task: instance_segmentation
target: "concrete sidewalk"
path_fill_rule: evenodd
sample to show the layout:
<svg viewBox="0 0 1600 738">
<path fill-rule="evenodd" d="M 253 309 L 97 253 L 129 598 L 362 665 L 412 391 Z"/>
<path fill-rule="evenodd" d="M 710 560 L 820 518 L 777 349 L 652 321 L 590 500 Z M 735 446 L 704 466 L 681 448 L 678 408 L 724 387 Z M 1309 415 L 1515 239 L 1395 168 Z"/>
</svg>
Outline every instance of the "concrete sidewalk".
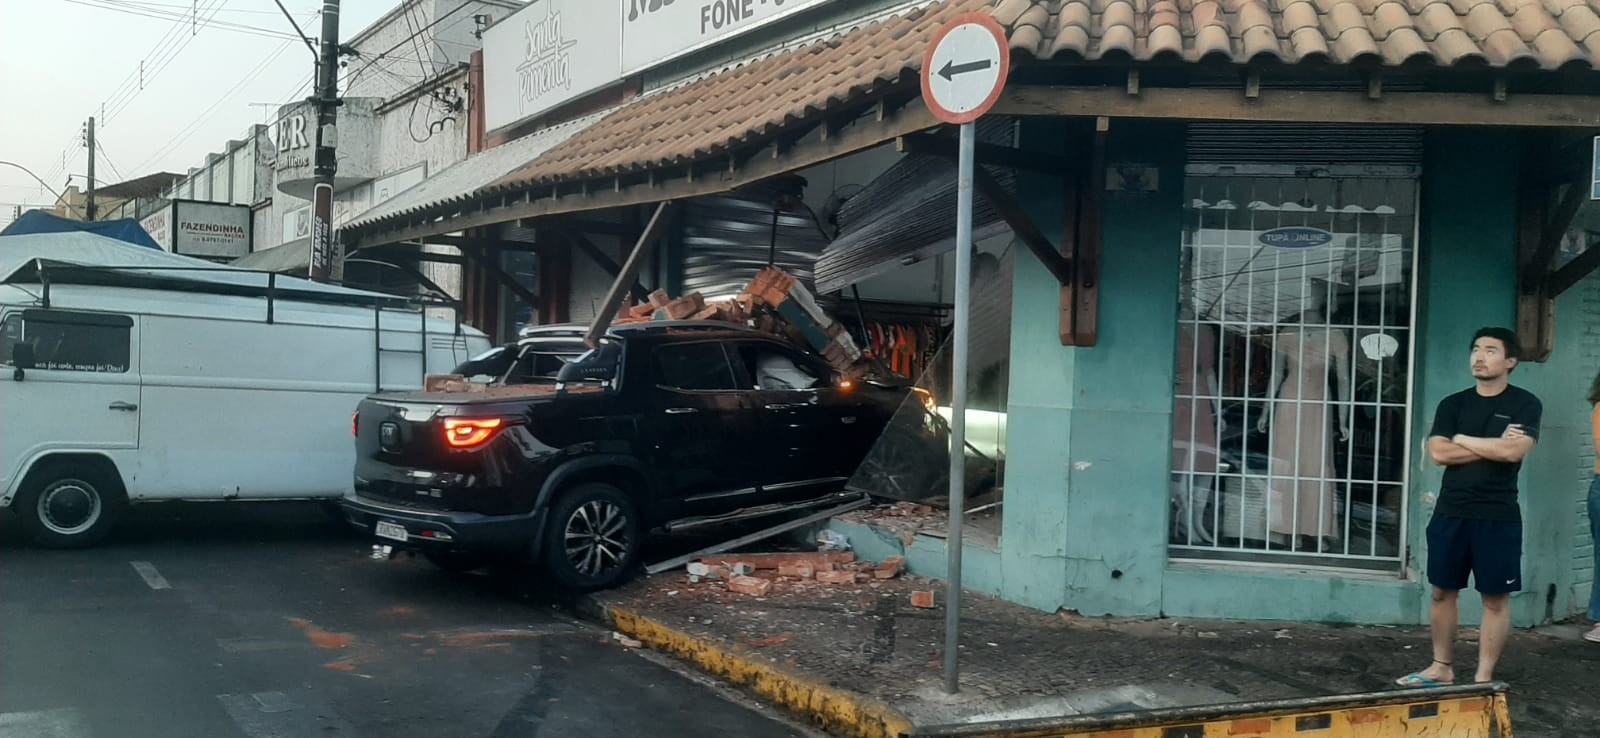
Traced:
<svg viewBox="0 0 1600 738">
<path fill-rule="evenodd" d="M 1426 629 L 1162 620 L 1113 620 L 1044 613 L 968 592 L 962 602 L 961 695 L 952 698 L 942 693 L 943 586 L 913 575 L 836 586 L 776 576 L 771 591 L 761 598 L 729 591 L 723 580 L 693 582 L 681 571 L 643 579 L 585 600 L 590 613 L 651 647 L 672 653 L 846 736 L 893 736 L 917 726 L 1382 691 L 1398 676 L 1427 665 L 1429 658 Z M 1600 736 L 1600 705 L 1587 688 L 1600 669 L 1600 647 L 1581 641 L 1579 625 L 1515 632 L 1497 677 L 1510 683 L 1513 724 L 1519 736 Z M 1458 673 L 1470 674 L 1477 650 L 1470 640 L 1457 649 Z M 930 610 L 911 606 L 911 591 L 934 590 L 936 606 Z"/>
</svg>

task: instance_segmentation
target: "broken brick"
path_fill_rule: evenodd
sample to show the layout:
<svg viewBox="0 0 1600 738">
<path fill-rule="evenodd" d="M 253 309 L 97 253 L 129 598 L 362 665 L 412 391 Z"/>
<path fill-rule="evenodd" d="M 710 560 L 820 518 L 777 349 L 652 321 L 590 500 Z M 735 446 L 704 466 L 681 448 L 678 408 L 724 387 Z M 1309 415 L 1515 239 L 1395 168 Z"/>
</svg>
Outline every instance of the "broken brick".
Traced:
<svg viewBox="0 0 1600 738">
<path fill-rule="evenodd" d="M 852 584 L 856 582 L 856 572 L 852 571 L 821 571 L 816 573 L 816 580 L 821 583 L 828 584 Z"/>
<path fill-rule="evenodd" d="M 815 574 L 817 570 L 811 563 L 804 562 L 789 564 L 780 564 L 777 569 L 779 576 L 807 579 L 812 578 Z"/>
<path fill-rule="evenodd" d="M 910 598 L 911 605 L 914 607 L 927 609 L 935 607 L 934 592 L 930 591 L 912 591 Z"/>
<path fill-rule="evenodd" d="M 699 310 L 694 302 L 685 298 L 680 298 L 669 303 L 662 309 L 670 320 L 680 320 L 688 318 Z"/>
<path fill-rule="evenodd" d="M 707 564 L 729 566 L 735 563 L 746 563 L 759 570 L 776 570 L 781 564 L 809 563 L 818 570 L 837 564 L 846 564 L 856 560 L 856 554 L 852 552 L 795 552 L 793 553 L 749 553 L 721 554 L 703 557 L 698 560 Z"/>
<path fill-rule="evenodd" d="M 878 566 L 873 569 L 873 576 L 878 579 L 892 579 L 898 576 L 903 572 L 906 560 L 902 557 L 890 557 Z"/>
<path fill-rule="evenodd" d="M 764 596 L 769 592 L 772 586 L 772 581 L 748 576 L 736 576 L 729 581 L 728 589 L 733 592 L 759 597 Z"/>
<path fill-rule="evenodd" d="M 649 304 L 655 309 L 659 309 L 664 307 L 673 300 L 664 290 L 657 290 L 649 294 Z"/>
</svg>

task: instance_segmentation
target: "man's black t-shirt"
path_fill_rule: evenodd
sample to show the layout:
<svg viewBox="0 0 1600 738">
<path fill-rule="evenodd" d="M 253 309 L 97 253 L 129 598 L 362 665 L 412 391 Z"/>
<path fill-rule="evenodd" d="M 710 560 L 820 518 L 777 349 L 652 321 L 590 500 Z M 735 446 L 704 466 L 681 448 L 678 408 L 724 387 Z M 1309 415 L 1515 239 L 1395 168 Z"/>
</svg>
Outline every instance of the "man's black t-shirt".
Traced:
<svg viewBox="0 0 1600 738">
<path fill-rule="evenodd" d="M 1493 397 L 1480 396 L 1474 387 L 1448 396 L 1439 403 L 1430 435 L 1449 439 L 1458 434 L 1486 438 L 1499 438 L 1510 424 L 1521 425 L 1528 436 L 1537 440 L 1543 405 L 1532 393 L 1514 386 L 1507 386 L 1503 392 Z M 1471 463 L 1446 467 L 1435 514 L 1470 519 L 1520 521 L 1520 510 L 1517 500 L 1517 479 L 1521 464 L 1480 459 Z"/>
</svg>

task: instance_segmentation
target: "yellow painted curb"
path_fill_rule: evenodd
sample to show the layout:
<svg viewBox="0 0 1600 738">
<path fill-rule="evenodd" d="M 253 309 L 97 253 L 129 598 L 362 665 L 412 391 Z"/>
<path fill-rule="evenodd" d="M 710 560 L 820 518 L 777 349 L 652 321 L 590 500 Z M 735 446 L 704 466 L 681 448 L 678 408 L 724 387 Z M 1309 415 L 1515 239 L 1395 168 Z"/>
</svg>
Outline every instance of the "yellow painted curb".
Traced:
<svg viewBox="0 0 1600 738">
<path fill-rule="evenodd" d="M 695 664 L 705 671 L 751 689 L 768 700 L 814 721 L 825 729 L 857 738 L 899 738 L 913 727 L 908 719 L 888 706 L 789 672 L 773 665 L 758 657 L 752 658 L 732 652 L 708 641 L 682 632 L 620 607 L 610 607 L 610 616 L 617 630 L 653 648 L 671 653 Z"/>
</svg>

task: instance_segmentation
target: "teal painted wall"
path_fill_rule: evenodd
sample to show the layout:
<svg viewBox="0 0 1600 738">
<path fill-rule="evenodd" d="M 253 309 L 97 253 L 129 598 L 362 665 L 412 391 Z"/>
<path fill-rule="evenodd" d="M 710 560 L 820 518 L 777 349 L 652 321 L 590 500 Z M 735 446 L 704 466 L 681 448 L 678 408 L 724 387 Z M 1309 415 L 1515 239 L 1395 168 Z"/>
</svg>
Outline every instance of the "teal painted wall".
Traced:
<svg viewBox="0 0 1600 738">
<path fill-rule="evenodd" d="M 1067 587 L 1066 568 L 1069 493 L 1067 452 L 1070 445 L 1076 354 L 1060 345 L 1058 329 L 1059 285 L 1032 255 L 1020 250 L 1015 261 L 1007 434 L 1007 479 L 1001 543 L 1002 598 L 1046 611 L 1060 608 Z M 1063 188 L 1058 178 L 1022 171 L 1018 182 L 1020 200 L 1033 221 L 1055 243 L 1061 243 Z M 1051 153 L 1064 152 L 1066 127 L 1055 121 L 1024 119 L 1021 131 L 1022 148 Z"/>
<path fill-rule="evenodd" d="M 1414 443 L 1417 450 L 1411 486 L 1412 563 L 1422 580 L 1427 552 L 1424 532 L 1442 473 L 1421 450 L 1440 398 L 1470 386 L 1469 347 L 1474 330 L 1485 325 L 1515 326 L 1516 225 L 1516 180 L 1520 140 L 1514 132 L 1440 131 L 1429 134 L 1422 205 L 1421 302 Z M 1587 406 L 1583 399 L 1592 373 L 1580 343 L 1591 316 L 1585 309 L 1580 288 L 1558 300 L 1556 350 L 1547 363 L 1524 362 L 1512 376 L 1513 383 L 1537 394 L 1545 407 L 1541 440 L 1524 465 L 1520 486 L 1524 520 L 1523 591 L 1513 597 L 1513 621 L 1529 627 L 1565 616 L 1572 609 L 1574 572 L 1572 564 L 1577 526 L 1572 525 L 1573 500 L 1581 494 L 1583 460 L 1580 451 L 1588 441 Z M 1463 621 L 1481 620 L 1481 600 L 1471 592 L 1463 594 Z M 1425 604 L 1430 589 L 1420 585 L 1417 598 Z"/>
<path fill-rule="evenodd" d="M 1118 121 L 1109 134 L 1109 161 L 1159 165 L 1161 186 L 1156 193 L 1110 193 L 1105 216 L 1100 298 L 1099 345 L 1091 348 L 1062 347 L 1059 340 L 1059 286 L 1032 256 L 1018 256 L 1013 308 L 1012 376 L 1008 414 L 1008 486 L 1001 542 L 1002 596 L 1043 610 L 1064 607 L 1088 614 L 1154 614 L 1159 612 L 1166 537 L 1167 482 L 1181 209 L 1183 125 Z M 1053 178 L 1028 175 L 1020 185 L 1025 208 L 1054 241 L 1060 239 L 1063 190 Z M 1023 148 L 1059 152 L 1065 129 L 1051 121 L 1026 121 L 1022 133 Z"/>
<path fill-rule="evenodd" d="M 1015 276 L 1007 489 L 1000 551 L 967 547 L 966 587 L 1043 610 L 1072 609 L 1087 615 L 1114 614 L 1332 622 L 1425 623 L 1429 592 L 1421 577 L 1426 555 L 1424 531 L 1441 474 L 1420 451 L 1439 399 L 1470 385 L 1466 348 L 1478 326 L 1514 324 L 1516 133 L 1466 131 L 1430 132 L 1421 192 L 1412 477 L 1407 571 L 1388 575 L 1168 562 L 1166 551 L 1169 449 L 1182 205 L 1183 128 L 1180 124 L 1115 122 L 1109 161 L 1154 164 L 1161 168 L 1159 193 L 1108 193 L 1098 347 L 1062 347 L 1058 335 L 1059 288 L 1047 271 L 1027 253 L 1019 254 Z M 1600 358 L 1600 279 L 1587 281 L 1557 302 L 1558 348 L 1548 364 L 1522 364 L 1513 380 L 1545 400 L 1543 437 L 1523 473 L 1526 591 L 1513 600 L 1518 625 L 1534 625 L 1582 611 L 1592 575 L 1583 505 L 1591 460 L 1584 393 Z M 1060 242 L 1062 188 L 1053 177 L 1024 173 L 1020 181 L 1023 205 L 1047 236 Z M 913 571 L 941 578 L 944 573 L 944 545 L 927 538 L 908 548 L 877 534 L 851 529 L 849 535 L 880 555 L 908 555 Z M 1060 153 L 1066 129 L 1057 122 L 1029 120 L 1022 127 L 1023 148 Z M 1482 617 L 1476 597 L 1464 596 L 1463 620 L 1470 624 Z"/>
</svg>

